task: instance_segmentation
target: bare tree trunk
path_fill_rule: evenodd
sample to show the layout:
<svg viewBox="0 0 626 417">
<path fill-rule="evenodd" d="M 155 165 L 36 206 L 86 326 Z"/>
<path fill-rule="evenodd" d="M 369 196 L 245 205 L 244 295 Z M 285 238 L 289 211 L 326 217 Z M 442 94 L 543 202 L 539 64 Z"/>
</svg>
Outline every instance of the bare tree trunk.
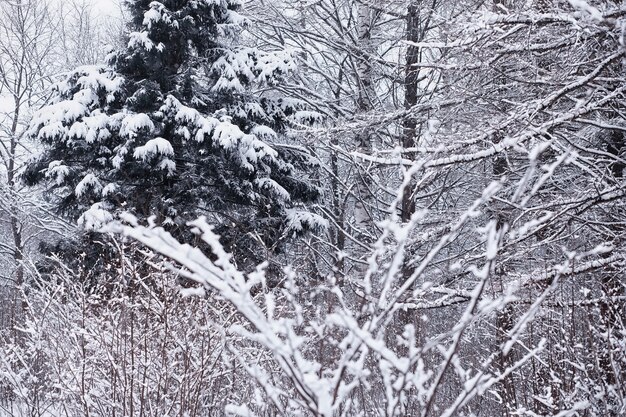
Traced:
<svg viewBox="0 0 626 417">
<path fill-rule="evenodd" d="M 24 279 L 23 261 L 24 257 L 24 248 L 22 236 L 22 225 L 18 215 L 17 204 L 15 197 L 17 193 L 15 181 L 16 177 L 16 154 L 18 142 L 18 123 L 20 115 L 21 105 L 19 97 L 15 97 L 14 113 L 12 123 L 10 134 L 10 151 L 7 169 L 7 175 L 9 190 L 11 194 L 10 221 L 11 230 L 13 238 L 14 255 L 13 256 L 16 268 L 15 277 L 15 282 L 16 286 L 22 286 Z"/>
<path fill-rule="evenodd" d="M 341 175 L 339 161 L 336 148 L 340 145 L 337 135 L 330 141 L 333 146 L 330 157 L 331 171 L 332 213 L 336 227 L 334 228 L 333 241 L 338 253 L 335 256 L 334 261 L 335 275 L 339 286 L 343 287 L 344 271 L 345 262 L 342 254 L 346 247 L 345 222 L 345 206 L 343 200 L 339 179 Z M 338 105 L 341 97 L 341 90 L 338 86 L 334 93 L 335 99 Z M 340 86 L 343 78 L 343 69 L 340 69 L 338 83 Z"/>
<path fill-rule="evenodd" d="M 14 293 L 13 302 L 13 310 L 11 314 L 11 328 L 15 329 L 22 322 L 27 306 L 27 301 L 23 297 L 24 271 L 24 246 L 22 233 L 23 225 L 19 215 L 16 198 L 17 198 L 16 179 L 17 174 L 16 169 L 16 164 L 18 140 L 18 130 L 21 107 L 21 102 L 19 96 L 14 96 L 14 109 L 9 141 L 9 151 L 7 169 L 8 190 L 10 194 L 9 199 L 9 205 L 8 209 L 10 218 L 10 224 L 12 239 L 14 268 L 15 266 L 13 288 Z M 16 91 L 21 91 L 22 79 L 22 71 L 18 79 Z M 17 332 L 15 336 L 20 336 Z"/>
<path fill-rule="evenodd" d="M 409 110 L 417 104 L 418 83 L 419 71 L 416 66 L 420 61 L 420 49 L 414 44 L 420 41 L 423 36 L 421 31 L 420 4 L 420 0 L 411 0 L 407 8 L 406 27 L 406 40 L 410 42 L 408 45 L 405 58 L 405 74 L 404 85 L 405 95 L 404 104 L 405 110 Z M 415 147 L 417 143 L 417 124 L 415 119 L 409 116 L 404 119 L 401 144 L 404 149 Z M 401 211 L 401 221 L 407 222 L 415 210 L 415 204 L 412 198 L 412 186 L 407 186 L 403 191 L 403 195 Z M 415 152 L 405 152 L 404 158 L 411 160 L 415 158 Z"/>
<path fill-rule="evenodd" d="M 367 113 L 374 108 L 374 101 L 376 94 L 374 87 L 372 60 L 375 50 L 372 38 L 372 32 L 374 25 L 375 13 L 368 4 L 360 3 L 358 7 L 358 40 L 361 51 L 357 57 L 358 93 L 357 107 L 359 113 Z M 371 232 L 372 215 L 371 210 L 373 199 L 372 191 L 370 186 L 369 173 L 367 167 L 363 166 L 361 170 L 357 170 L 356 189 L 356 199 L 354 212 L 355 226 L 363 243 L 369 243 L 372 239 Z M 371 133 L 366 127 L 357 133 L 356 138 L 358 150 L 364 154 L 370 154 L 372 150 L 373 140 Z"/>
<path fill-rule="evenodd" d="M 421 29 L 421 17 L 420 12 L 421 0 L 410 0 L 407 8 L 406 21 L 406 40 L 409 41 L 405 57 L 404 100 L 404 110 L 409 110 L 418 103 L 418 90 L 419 70 L 416 66 L 421 60 L 420 48 L 413 43 L 421 41 L 424 33 Z M 409 115 L 403 121 L 401 141 L 401 145 L 404 150 L 416 146 L 418 134 L 416 120 Z M 413 188 L 410 183 L 403 191 L 400 216 L 402 222 L 408 222 L 415 210 L 415 203 L 413 199 Z M 420 313 L 414 310 L 400 310 L 398 317 L 399 333 L 408 324 L 412 324 L 417 327 L 420 323 L 417 319 Z M 411 275 L 412 269 L 408 264 L 410 257 L 406 256 L 403 262 L 402 271 L 402 280 L 406 280 Z M 404 159 L 415 160 L 415 152 L 410 151 L 403 154 Z M 423 334 L 420 330 L 417 334 Z"/>
</svg>

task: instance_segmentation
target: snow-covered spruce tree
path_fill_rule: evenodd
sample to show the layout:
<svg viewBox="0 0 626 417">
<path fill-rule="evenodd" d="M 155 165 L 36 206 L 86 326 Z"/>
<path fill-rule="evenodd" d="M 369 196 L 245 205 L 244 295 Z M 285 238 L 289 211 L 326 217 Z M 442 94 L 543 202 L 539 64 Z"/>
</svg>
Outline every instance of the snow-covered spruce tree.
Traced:
<svg viewBox="0 0 626 417">
<path fill-rule="evenodd" d="M 48 146 L 41 158 L 31 166 L 26 178 L 30 184 L 46 183 L 60 210 L 76 220 L 87 230 L 94 230 L 121 211 L 128 211 L 141 218 L 155 217 L 176 235 L 187 221 L 205 215 L 216 224 L 225 244 L 245 262 L 256 262 L 263 253 L 258 246 L 276 247 L 283 237 L 313 226 L 312 217 L 298 211 L 295 205 L 316 199 L 318 189 L 307 181 L 305 174 L 315 164 L 298 147 L 291 145 L 283 134 L 289 117 L 310 117 L 297 100 L 280 98 L 274 93 L 256 94 L 254 88 L 275 85 L 294 68 L 287 52 L 268 53 L 235 45 L 239 31 L 246 21 L 238 12 L 241 3 L 237 0 L 127 0 L 131 16 L 131 28 L 126 49 L 111 54 L 108 67 L 79 67 L 57 86 L 50 104 L 37 113 L 32 121 L 30 134 Z"/>
</svg>

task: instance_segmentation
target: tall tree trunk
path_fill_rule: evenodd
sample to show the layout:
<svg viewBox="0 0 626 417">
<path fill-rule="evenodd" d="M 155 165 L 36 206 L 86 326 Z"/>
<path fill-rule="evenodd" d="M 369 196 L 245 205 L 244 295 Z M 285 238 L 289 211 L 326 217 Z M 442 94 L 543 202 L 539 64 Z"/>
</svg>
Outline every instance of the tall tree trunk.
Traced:
<svg viewBox="0 0 626 417">
<path fill-rule="evenodd" d="M 420 12 L 421 0 L 410 0 L 407 8 L 406 21 L 406 40 L 409 41 L 405 55 L 404 102 L 404 107 L 407 111 L 417 104 L 418 98 L 418 90 L 419 70 L 416 66 L 421 60 L 420 48 L 413 44 L 423 40 L 424 32 L 421 27 L 421 16 Z M 403 121 L 401 143 L 403 150 L 417 146 L 418 126 L 415 118 L 408 115 Z M 408 222 L 415 210 L 415 203 L 413 199 L 413 188 L 410 183 L 403 191 L 400 216 L 402 222 Z M 424 333 L 418 329 L 421 323 L 418 319 L 419 311 L 413 310 L 400 310 L 398 317 L 399 333 L 408 324 L 413 324 L 420 338 Z M 411 275 L 413 269 L 407 264 L 412 257 L 406 256 L 403 262 L 401 273 L 403 282 Z M 403 152 L 403 158 L 410 160 L 415 160 L 415 151 Z"/>
<path fill-rule="evenodd" d="M 374 109 L 374 100 L 376 96 L 374 85 L 372 60 L 375 50 L 372 38 L 372 32 L 374 25 L 374 12 L 369 5 L 364 2 L 358 4 L 358 29 L 357 33 L 359 50 L 357 60 L 358 91 L 357 108 L 358 113 L 366 113 Z M 370 243 L 372 239 L 371 232 L 372 215 L 371 210 L 373 199 L 368 170 L 365 161 L 363 166 L 356 170 L 356 187 L 355 191 L 356 197 L 354 212 L 355 224 L 359 237 L 363 243 Z M 371 153 L 373 144 L 373 138 L 367 126 L 356 133 L 357 148 L 360 152 L 367 155 Z"/>
<path fill-rule="evenodd" d="M 18 141 L 19 143 L 18 132 L 21 103 L 19 97 L 14 97 L 14 111 L 13 115 L 9 141 L 9 151 L 7 169 L 7 177 L 8 189 L 10 194 L 8 212 L 9 210 L 11 232 L 13 240 L 13 259 L 15 267 L 14 278 L 14 288 L 15 294 L 13 303 L 12 322 L 13 329 L 19 323 L 20 323 L 27 304 L 22 295 L 22 286 L 24 282 L 24 246 L 22 232 L 22 224 L 19 214 L 18 208 L 16 183 L 17 169 L 16 164 Z M 21 85 L 21 76 L 19 80 Z M 19 87 L 16 91 L 20 91 Z"/>
<path fill-rule="evenodd" d="M 345 208 L 339 180 L 341 174 L 340 169 L 339 158 L 336 150 L 339 145 L 339 141 L 338 136 L 334 136 L 331 140 L 332 145 L 330 158 L 331 168 L 332 215 L 336 226 L 332 235 L 333 243 L 338 253 L 335 255 L 334 260 L 335 275 L 338 285 L 342 288 L 344 281 L 344 269 L 345 263 L 343 257 L 343 252 L 346 247 L 345 222 Z M 338 86 L 334 92 L 335 102 L 339 105 L 341 97 L 341 90 L 340 86 L 343 80 L 343 68 L 339 72 Z"/>
<path fill-rule="evenodd" d="M 419 0 L 411 0 L 407 8 L 406 27 L 406 39 L 409 43 L 407 49 L 405 59 L 405 67 L 404 92 L 405 94 L 404 105 L 405 110 L 409 110 L 417 104 L 418 83 L 419 71 L 416 66 L 420 61 L 420 49 L 412 43 L 417 43 L 422 39 Z M 416 147 L 417 142 L 417 124 L 415 119 L 408 115 L 404 120 L 403 125 L 401 144 L 404 149 Z M 401 221 L 407 222 L 415 210 L 415 204 L 412 198 L 412 188 L 409 184 L 403 191 L 401 214 Z M 404 158 L 411 160 L 415 159 L 415 152 L 404 152 Z"/>
</svg>

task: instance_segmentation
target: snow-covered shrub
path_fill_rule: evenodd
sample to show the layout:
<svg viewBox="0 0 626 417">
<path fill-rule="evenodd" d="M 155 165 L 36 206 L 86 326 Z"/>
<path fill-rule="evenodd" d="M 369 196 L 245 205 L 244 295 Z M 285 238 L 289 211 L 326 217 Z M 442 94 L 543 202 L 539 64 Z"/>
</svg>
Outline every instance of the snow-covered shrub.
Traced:
<svg viewBox="0 0 626 417">
<path fill-rule="evenodd" d="M 161 261 L 153 257 L 150 266 L 137 267 L 134 247 L 119 243 L 119 263 L 111 266 L 111 276 L 98 287 L 79 282 L 75 277 L 83 272 L 60 268 L 44 277 L 33 278 L 26 292 L 27 319 L 13 331 L 5 331 L 0 336 L 0 384 L 4 397 L 0 404 L 0 414 L 38 416 L 130 416 L 219 415 L 229 400 L 242 401 L 252 392 L 237 361 L 229 349 L 229 339 L 224 332 L 225 324 L 237 322 L 238 318 L 227 305 L 215 297 L 189 298 L 182 295 L 176 274 L 163 270 Z M 186 292 L 193 293 L 194 288 L 187 288 Z"/>
</svg>

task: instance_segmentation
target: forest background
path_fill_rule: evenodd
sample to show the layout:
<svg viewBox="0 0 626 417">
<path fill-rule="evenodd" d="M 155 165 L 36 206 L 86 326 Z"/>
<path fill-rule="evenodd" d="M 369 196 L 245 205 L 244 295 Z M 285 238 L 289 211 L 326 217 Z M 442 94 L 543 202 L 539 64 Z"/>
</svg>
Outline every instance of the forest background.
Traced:
<svg viewBox="0 0 626 417">
<path fill-rule="evenodd" d="M 626 213 L 625 8 L 620 1 L 391 0 L 385 3 L 362 0 L 133 0 L 112 8 L 96 1 L 0 0 L 0 348 L 0 416 L 621 416 L 626 413 L 625 232 Z"/>
</svg>

